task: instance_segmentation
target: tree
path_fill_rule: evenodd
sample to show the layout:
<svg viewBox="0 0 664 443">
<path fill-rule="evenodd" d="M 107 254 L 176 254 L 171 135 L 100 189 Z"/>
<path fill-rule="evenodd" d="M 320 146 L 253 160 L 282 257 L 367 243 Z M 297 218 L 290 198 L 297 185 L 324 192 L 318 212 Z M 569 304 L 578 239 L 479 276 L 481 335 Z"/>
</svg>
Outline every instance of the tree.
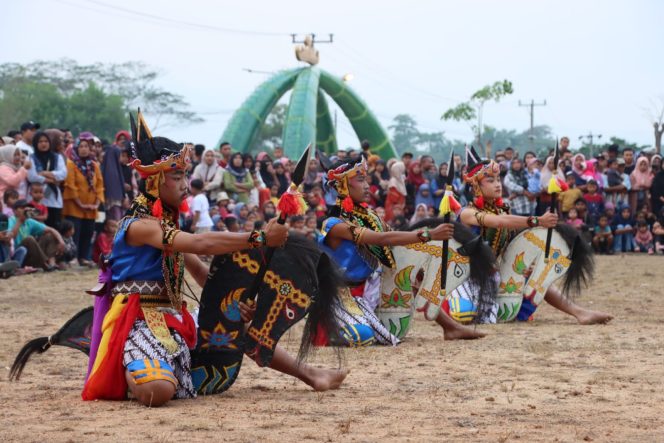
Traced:
<svg viewBox="0 0 664 443">
<path fill-rule="evenodd" d="M 660 96 L 657 100 L 651 100 L 651 106 L 648 111 L 649 117 L 653 126 L 654 130 L 655 142 L 655 146 L 656 152 L 660 155 L 662 155 L 662 137 L 664 133 L 664 96 Z"/>
<path fill-rule="evenodd" d="M 65 98 L 70 98 L 75 94 L 86 90 L 92 82 L 107 96 L 117 96 L 121 98 L 121 104 L 125 111 L 136 108 L 140 106 L 142 111 L 152 119 L 151 129 L 155 130 L 159 127 L 182 124 L 200 123 L 204 120 L 189 109 L 189 105 L 182 96 L 165 90 L 155 84 L 160 74 L 141 62 L 127 62 L 119 64 L 109 64 L 97 63 L 89 65 L 80 65 L 72 59 L 62 59 L 55 61 L 38 61 L 25 65 L 14 63 L 7 63 L 0 65 L 0 90 L 5 91 L 17 82 L 29 82 L 42 85 L 50 85 Z M 17 111 L 25 113 L 26 109 Z M 127 127 L 126 123 L 121 127 Z"/>
<path fill-rule="evenodd" d="M 399 114 L 393 118 L 394 123 L 388 127 L 392 132 L 392 138 L 393 144 L 399 154 L 403 154 L 405 152 L 415 150 L 420 141 L 421 134 L 417 128 L 417 123 L 412 116 L 405 114 Z"/>
<path fill-rule="evenodd" d="M 260 131 L 250 149 L 251 152 L 258 152 L 267 149 L 271 149 L 282 144 L 283 129 L 285 124 L 288 106 L 282 103 L 273 107 L 262 126 Z"/>
<path fill-rule="evenodd" d="M 483 122 L 483 112 L 484 106 L 487 101 L 493 101 L 497 102 L 503 97 L 513 93 L 513 86 L 511 81 L 506 80 L 496 82 L 491 85 L 487 85 L 472 94 L 469 100 L 449 109 L 440 117 L 444 120 L 465 121 L 470 123 L 477 118 L 477 123 L 470 125 L 476 135 L 476 141 L 479 146 L 482 146 Z"/>
<path fill-rule="evenodd" d="M 526 152 L 531 149 L 531 136 L 532 138 L 532 144 L 535 148 L 535 153 L 539 156 L 543 157 L 547 155 L 550 149 L 554 148 L 556 143 L 555 139 L 549 126 L 545 125 L 534 126 L 532 134 L 529 129 L 521 132 L 513 130 L 498 129 L 485 125 L 482 140 L 491 140 L 493 148 L 493 154 L 498 151 L 506 148 L 511 147 L 522 155 Z"/>
</svg>

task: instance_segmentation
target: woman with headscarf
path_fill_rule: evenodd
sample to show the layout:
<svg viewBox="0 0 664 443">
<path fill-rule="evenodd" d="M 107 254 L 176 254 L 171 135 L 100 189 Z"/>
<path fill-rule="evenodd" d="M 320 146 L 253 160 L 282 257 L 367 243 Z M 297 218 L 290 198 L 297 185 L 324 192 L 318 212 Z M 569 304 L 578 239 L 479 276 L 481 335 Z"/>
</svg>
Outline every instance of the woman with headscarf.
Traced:
<svg viewBox="0 0 664 443">
<path fill-rule="evenodd" d="M 424 182 L 419 188 L 415 197 L 415 207 L 421 205 L 425 205 L 427 209 L 427 214 L 429 209 L 430 208 L 434 208 L 435 201 L 432 193 L 430 184 Z"/>
<path fill-rule="evenodd" d="M 120 161 L 121 151 L 124 141 L 129 140 L 129 135 L 127 131 L 119 131 L 116 135 L 114 145 L 107 146 L 101 160 L 101 172 L 103 177 L 105 206 L 106 218 L 113 220 L 120 220 L 123 215 L 123 202 L 126 196 L 124 175 Z M 90 137 L 87 134 L 86 140 L 91 143 Z M 83 137 L 82 133 L 79 138 Z"/>
<path fill-rule="evenodd" d="M 530 216 L 534 210 L 535 201 L 531 199 L 531 195 L 528 189 L 528 178 L 524 169 L 521 159 L 514 157 L 510 163 L 510 168 L 504 179 L 504 185 L 508 192 L 510 200 L 510 210 L 514 215 L 525 216 Z"/>
<path fill-rule="evenodd" d="M 276 160 L 273 164 L 275 173 L 276 181 L 275 183 L 278 184 L 278 191 L 277 196 L 279 197 L 288 190 L 289 184 L 289 180 L 286 168 L 283 160 Z"/>
<path fill-rule="evenodd" d="M 660 165 L 660 169 L 655 173 L 650 190 L 651 202 L 651 208 L 653 213 L 661 220 L 664 218 L 664 214 L 662 214 L 662 208 L 664 208 L 664 169 Z"/>
<path fill-rule="evenodd" d="M 536 214 L 541 215 L 547 211 L 551 203 L 551 194 L 548 194 L 548 188 L 549 182 L 554 173 L 553 169 L 554 163 L 554 156 L 548 156 L 541 170 L 540 181 L 541 190 L 537 209 L 536 210 Z M 564 182 L 565 180 L 565 175 L 560 166 L 555 172 L 555 176 L 560 180 Z"/>
<path fill-rule="evenodd" d="M 204 185 L 203 190 L 213 202 L 217 194 L 221 191 L 223 180 L 223 175 L 224 169 L 220 167 L 213 150 L 209 149 L 204 152 L 202 157 L 202 161 L 195 167 L 191 177 L 193 179 L 198 179 L 202 181 Z"/>
<path fill-rule="evenodd" d="M 89 259 L 91 241 L 94 233 L 95 223 L 99 205 L 104 202 L 105 193 L 103 177 L 98 162 L 92 159 L 91 152 L 91 140 L 79 139 L 72 153 L 74 158 L 67 161 L 67 176 L 64 187 L 64 202 L 63 215 L 74 224 L 74 242 L 77 247 L 77 258 L 80 266 L 88 266 L 92 264 Z"/>
<path fill-rule="evenodd" d="M 223 181 L 226 192 L 237 202 L 248 203 L 251 190 L 254 188 L 254 183 L 250 173 L 244 166 L 244 161 L 241 153 L 235 153 L 230 157 L 228 167 L 223 174 Z"/>
<path fill-rule="evenodd" d="M 21 162 L 22 155 L 20 149 L 13 144 L 8 144 L 0 147 L 0 201 L 2 200 L 5 190 L 10 188 L 17 190 L 20 199 L 25 199 L 27 192 L 27 184 L 26 180 L 28 171 L 32 166 L 31 160 L 27 159 L 23 162 Z"/>
<path fill-rule="evenodd" d="M 588 166 L 584 155 L 579 153 L 572 157 L 572 174 L 575 179 L 575 186 L 585 193 L 587 189 L 587 181 L 592 178 L 592 174 L 588 170 Z"/>
<path fill-rule="evenodd" d="M 388 186 L 388 191 L 385 203 L 385 221 L 390 222 L 394 216 L 393 210 L 395 206 L 399 206 L 402 210 L 405 208 L 407 191 L 405 181 L 405 164 L 401 161 L 395 161 L 390 168 L 390 178 Z"/>
<path fill-rule="evenodd" d="M 409 221 L 409 225 L 413 225 L 424 220 L 428 217 L 428 209 L 427 205 L 423 203 L 416 204 L 415 210 L 413 215 Z"/>
<path fill-rule="evenodd" d="M 40 183 L 45 184 L 44 195 L 42 202 L 47 208 L 48 212 L 48 217 L 45 223 L 48 226 L 57 229 L 62 218 L 62 209 L 63 205 L 62 196 L 60 189 L 60 184 L 67 178 L 67 168 L 64 156 L 58 154 L 54 151 L 54 147 L 49 136 L 44 132 L 37 132 L 33 138 L 33 144 L 34 152 L 30 157 L 34 167 L 28 169 L 28 181 L 31 183 Z"/>
<path fill-rule="evenodd" d="M 648 158 L 644 156 L 641 156 L 637 159 L 635 167 L 630 176 L 631 188 L 629 192 L 630 194 L 630 205 L 633 214 L 636 214 L 638 208 L 642 207 L 645 202 L 648 202 L 650 190 L 654 177 Z"/>
</svg>

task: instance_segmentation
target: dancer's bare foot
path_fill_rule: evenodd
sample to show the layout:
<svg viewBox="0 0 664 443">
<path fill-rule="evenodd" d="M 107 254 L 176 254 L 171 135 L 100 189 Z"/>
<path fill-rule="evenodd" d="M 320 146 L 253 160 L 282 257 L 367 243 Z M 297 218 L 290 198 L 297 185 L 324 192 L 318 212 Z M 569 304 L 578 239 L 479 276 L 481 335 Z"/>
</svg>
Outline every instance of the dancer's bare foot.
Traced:
<svg viewBox="0 0 664 443">
<path fill-rule="evenodd" d="M 445 328 L 444 331 L 444 340 L 472 340 L 482 338 L 487 334 L 473 328 L 460 325 L 458 327 L 453 329 Z"/>
<path fill-rule="evenodd" d="M 581 326 L 582 325 L 605 324 L 612 320 L 613 316 L 607 313 L 585 309 L 584 309 L 575 316 Z"/>
<path fill-rule="evenodd" d="M 334 390 L 340 387 L 350 371 L 343 369 L 339 369 L 335 370 L 331 369 L 325 369 L 310 367 L 308 370 L 308 380 L 305 382 L 316 391 L 321 392 L 329 390 Z"/>
</svg>

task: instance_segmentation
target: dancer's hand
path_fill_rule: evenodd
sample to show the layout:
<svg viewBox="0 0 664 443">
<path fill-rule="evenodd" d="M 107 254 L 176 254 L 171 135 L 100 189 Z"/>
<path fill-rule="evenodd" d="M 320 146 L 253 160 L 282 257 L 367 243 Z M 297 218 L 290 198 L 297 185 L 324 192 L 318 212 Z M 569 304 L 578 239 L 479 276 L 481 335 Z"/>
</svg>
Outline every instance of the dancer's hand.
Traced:
<svg viewBox="0 0 664 443">
<path fill-rule="evenodd" d="M 556 226 L 558 221 L 558 217 L 557 213 L 553 212 L 546 212 L 545 214 L 539 217 L 539 224 L 541 227 L 548 228 L 552 228 Z"/>
<path fill-rule="evenodd" d="M 242 321 L 245 323 L 252 321 L 254 317 L 256 309 L 256 303 L 252 300 L 248 300 L 246 305 L 244 302 L 239 302 L 239 307 Z"/>
<path fill-rule="evenodd" d="M 450 223 L 443 223 L 430 231 L 432 241 L 433 240 L 448 240 L 453 238 L 454 230 L 454 225 Z"/>
<path fill-rule="evenodd" d="M 288 230 L 289 228 L 287 224 L 282 225 L 278 224 L 276 217 L 268 222 L 265 230 L 267 241 L 267 246 L 271 247 L 275 247 L 282 246 L 286 241 L 288 237 Z"/>
</svg>

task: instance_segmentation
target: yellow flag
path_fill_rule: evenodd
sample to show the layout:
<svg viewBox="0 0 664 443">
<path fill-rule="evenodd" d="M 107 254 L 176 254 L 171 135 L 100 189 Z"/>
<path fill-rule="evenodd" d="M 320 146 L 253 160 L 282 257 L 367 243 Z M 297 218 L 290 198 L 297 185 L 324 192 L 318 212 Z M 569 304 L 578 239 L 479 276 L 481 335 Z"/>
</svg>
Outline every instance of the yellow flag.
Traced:
<svg viewBox="0 0 664 443">
<path fill-rule="evenodd" d="M 551 177 L 550 182 L 549 180 L 548 188 L 547 192 L 550 194 L 556 193 L 560 193 L 562 190 L 556 178 L 557 177 Z"/>
</svg>

